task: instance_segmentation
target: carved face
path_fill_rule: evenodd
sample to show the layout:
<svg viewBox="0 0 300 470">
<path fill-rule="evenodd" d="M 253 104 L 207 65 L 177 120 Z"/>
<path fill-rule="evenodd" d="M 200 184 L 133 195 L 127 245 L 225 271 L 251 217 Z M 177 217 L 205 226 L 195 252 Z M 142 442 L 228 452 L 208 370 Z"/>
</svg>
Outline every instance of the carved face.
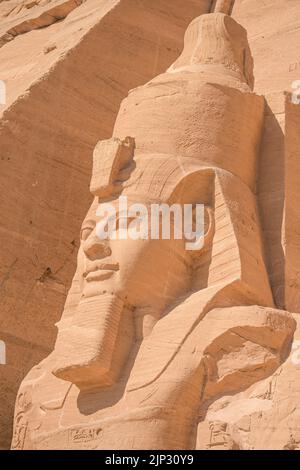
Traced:
<svg viewBox="0 0 300 470">
<path fill-rule="evenodd" d="M 175 240 L 172 236 L 172 226 L 171 228 L 171 240 L 131 239 L 129 227 L 126 239 L 113 239 L 103 240 L 99 238 L 96 232 L 96 224 L 100 222 L 105 225 L 105 220 L 95 214 L 98 206 L 96 198 L 82 226 L 81 233 L 81 245 L 78 256 L 78 267 L 83 297 L 92 297 L 112 292 L 133 306 L 143 307 L 149 305 L 156 307 L 168 304 L 186 291 L 190 281 L 191 254 L 185 249 L 185 239 Z M 122 214 L 118 213 L 118 199 L 115 203 L 117 217 L 115 238 L 119 238 Z M 130 218 L 127 223 L 134 222 Z"/>
<path fill-rule="evenodd" d="M 131 348 L 133 339 L 141 339 L 148 335 L 167 307 L 189 290 L 191 279 L 192 255 L 186 248 L 186 239 L 166 239 L 132 239 L 129 235 L 123 239 L 110 239 L 115 234 L 110 232 L 110 238 L 103 240 L 98 236 L 97 227 L 98 222 L 105 223 L 98 214 L 98 198 L 95 199 L 81 229 L 81 243 L 78 255 L 77 277 L 80 284 L 81 298 L 72 318 L 71 324 L 61 328 L 56 347 L 57 363 L 53 370 L 54 375 L 65 380 L 73 382 L 81 388 L 99 387 L 108 386 L 117 380 Z M 117 211 L 115 235 L 119 235 L 122 229 L 121 216 Z M 114 202 L 119 209 L 118 199 Z"/>
<path fill-rule="evenodd" d="M 163 159 L 162 163 L 166 164 L 164 182 L 156 173 L 161 166 L 156 159 L 150 159 L 150 169 L 144 159 L 137 166 L 132 178 L 127 178 L 134 165 L 127 156 L 132 154 L 132 139 L 128 138 L 123 142 L 113 139 L 98 146 L 95 155 L 95 172 L 91 186 L 95 199 L 82 225 L 76 277 L 79 281 L 80 289 L 80 298 L 73 312 L 65 324 L 61 324 L 56 347 L 57 363 L 53 370 L 54 375 L 65 380 L 75 383 L 81 388 L 102 387 L 113 383 L 118 379 L 132 346 L 133 339 L 143 338 L 150 333 L 154 324 L 172 303 L 188 292 L 191 286 L 191 278 L 193 262 L 193 253 L 186 249 L 186 241 L 182 233 L 175 237 L 174 224 L 170 223 L 170 236 L 163 238 L 159 232 L 157 239 L 150 236 L 151 226 L 148 219 L 152 209 L 151 204 L 166 201 L 182 205 L 182 196 L 189 192 L 187 187 L 192 187 L 198 199 L 199 189 L 207 179 L 205 175 L 196 181 L 188 178 L 173 160 Z M 130 203 L 130 207 L 143 201 L 148 223 L 147 235 L 144 239 L 133 237 L 131 232 L 133 220 L 123 213 L 121 200 L 125 195 Z M 111 213 L 99 209 L 108 202 L 113 207 L 115 217 L 114 234 L 111 230 L 106 240 L 98 233 L 99 223 L 105 231 L 105 225 L 109 223 Z M 121 235 L 125 223 L 126 222 L 125 234 Z M 137 209 L 136 220 L 141 215 Z"/>
<path fill-rule="evenodd" d="M 177 204 L 187 190 L 177 184 L 184 180 L 185 173 L 175 159 L 160 155 L 152 158 L 137 158 L 133 161 L 135 142 L 133 138 L 127 137 L 123 142 L 115 138 L 97 143 L 93 158 L 93 174 L 90 188 L 95 197 L 94 202 L 82 226 L 81 235 L 81 245 L 78 257 L 78 271 L 83 298 L 93 298 L 107 293 L 114 294 L 131 306 L 136 307 L 152 306 L 154 310 L 169 303 L 187 291 L 190 280 L 191 255 L 186 248 L 186 242 L 181 232 L 180 239 L 175 239 L 172 226 L 169 239 L 154 239 L 149 236 L 145 239 L 132 239 L 129 229 L 122 240 L 119 234 L 119 229 L 125 214 L 120 213 L 120 200 L 124 195 L 129 198 L 131 204 L 141 204 L 140 195 L 147 205 L 148 232 L 151 228 L 149 213 L 151 204 L 169 200 L 176 187 L 179 193 L 172 201 Z M 111 232 L 108 240 L 103 240 L 98 236 L 97 227 L 99 223 L 104 227 L 109 221 L 96 215 L 106 200 L 115 208 L 116 219 L 115 238 Z M 135 221 L 126 219 L 126 226 Z M 194 186 L 199 192 L 199 181 Z"/>
</svg>

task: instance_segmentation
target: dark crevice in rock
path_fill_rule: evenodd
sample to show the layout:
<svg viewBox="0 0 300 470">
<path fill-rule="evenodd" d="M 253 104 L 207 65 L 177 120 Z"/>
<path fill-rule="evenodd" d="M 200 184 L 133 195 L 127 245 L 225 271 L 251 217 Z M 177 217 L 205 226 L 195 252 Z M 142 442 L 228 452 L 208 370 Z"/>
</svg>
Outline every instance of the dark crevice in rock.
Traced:
<svg viewBox="0 0 300 470">
<path fill-rule="evenodd" d="M 70 13 L 79 6 L 87 0 L 68 0 L 58 5 L 57 5 L 44 12 L 38 16 L 21 22 L 8 30 L 0 38 L 0 48 L 18 36 L 36 29 L 39 29 L 47 27 L 57 22 L 65 19 L 68 15 Z"/>
</svg>

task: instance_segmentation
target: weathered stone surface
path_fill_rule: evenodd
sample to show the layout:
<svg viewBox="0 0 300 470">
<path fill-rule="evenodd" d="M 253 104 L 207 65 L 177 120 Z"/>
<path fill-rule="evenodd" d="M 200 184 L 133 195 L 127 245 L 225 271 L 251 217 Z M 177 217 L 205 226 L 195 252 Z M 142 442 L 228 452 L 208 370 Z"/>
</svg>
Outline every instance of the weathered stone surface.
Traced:
<svg viewBox="0 0 300 470">
<path fill-rule="evenodd" d="M 298 45 L 300 9 L 299 0 L 272 0 L 146 1 L 8 1 L 0 2 L 0 15 L 4 15 L 0 30 L 0 77 L 7 83 L 7 99 L 1 123 L 1 211 L 3 224 L 0 338 L 7 342 L 8 365 L 1 366 L 1 445 L 7 448 L 10 437 L 11 411 L 18 384 L 28 370 L 52 351 L 55 335 L 54 324 L 59 318 L 75 268 L 79 225 L 89 204 L 88 183 L 95 144 L 93 179 L 90 188 L 94 196 L 107 199 L 126 195 L 134 201 L 205 202 L 207 229 L 204 248 L 190 258 L 178 241 L 156 246 L 113 244 L 106 249 L 93 234 L 96 222 L 97 198 L 92 204 L 83 225 L 76 273 L 66 302 L 54 351 L 31 370 L 23 382 L 16 403 L 13 448 L 89 448 L 298 449 L 300 445 L 299 423 L 299 314 L 300 310 L 299 281 L 300 264 L 298 227 L 300 106 L 291 103 L 291 82 L 300 79 Z M 186 33 L 186 48 L 177 60 L 185 27 L 192 19 L 210 11 L 216 14 L 195 19 Z M 225 15 L 231 15 L 245 30 Z"/>
<path fill-rule="evenodd" d="M 186 31 L 184 51 L 168 70 L 143 86 L 133 89 L 122 103 L 115 123 L 112 139 L 98 143 L 94 154 L 91 190 L 95 197 L 82 226 L 76 271 L 59 326 L 55 350 L 43 361 L 31 370 L 20 386 L 15 413 L 13 449 L 192 449 L 208 448 L 259 448 L 255 426 L 261 426 L 261 420 L 244 423 L 249 397 L 240 405 L 240 396 L 247 393 L 288 367 L 289 353 L 297 323 L 290 313 L 275 308 L 264 256 L 264 243 L 256 193 L 261 140 L 264 130 L 265 100 L 253 92 L 253 63 L 245 29 L 223 11 L 231 12 L 231 2 L 217 2 L 214 12 L 194 19 Z M 193 251 L 187 251 L 184 238 L 152 239 L 148 236 L 140 239 L 120 238 L 121 225 L 114 226 L 116 236 L 105 241 L 99 237 L 98 227 L 109 223 L 109 215 L 104 208 L 108 201 L 118 209 L 118 220 L 123 216 L 118 205 L 125 195 L 131 203 L 156 204 L 205 204 L 206 225 L 203 243 Z M 250 409 L 261 414 L 276 405 L 275 395 L 270 408 L 254 394 Z M 218 418 L 218 403 L 227 399 L 221 413 L 223 419 Z M 274 438 L 275 445 L 280 447 L 285 438 L 283 429 L 281 439 Z M 231 418 L 230 407 L 235 408 L 237 400 L 239 410 Z M 294 436 L 285 446 L 296 445 Z M 242 434 L 247 424 L 248 437 Z"/>
<path fill-rule="evenodd" d="M 88 189 L 92 162 L 91 154 L 98 140 L 110 137 L 117 112 L 121 101 L 130 89 L 145 82 L 168 67 L 180 52 L 185 29 L 193 18 L 208 10 L 209 1 L 190 0 L 186 1 L 142 0 L 88 0 L 72 10 L 65 18 L 48 26 L 19 34 L 0 48 L 0 79 L 5 81 L 7 89 L 6 105 L 0 105 L 1 120 L 0 125 L 1 244 L 0 251 L 1 292 L 0 339 L 7 343 L 7 365 L 0 368 L 0 446 L 9 447 L 12 426 L 14 401 L 20 382 L 29 369 L 53 349 L 56 333 L 55 323 L 60 317 L 75 269 L 80 225 L 91 199 Z M 34 23 L 41 13 L 66 3 L 62 1 L 41 2 L 29 8 L 24 8 L 25 1 L 0 1 L 1 16 L 10 12 L 9 16 L 1 17 L 1 34 L 25 21 Z"/>
</svg>

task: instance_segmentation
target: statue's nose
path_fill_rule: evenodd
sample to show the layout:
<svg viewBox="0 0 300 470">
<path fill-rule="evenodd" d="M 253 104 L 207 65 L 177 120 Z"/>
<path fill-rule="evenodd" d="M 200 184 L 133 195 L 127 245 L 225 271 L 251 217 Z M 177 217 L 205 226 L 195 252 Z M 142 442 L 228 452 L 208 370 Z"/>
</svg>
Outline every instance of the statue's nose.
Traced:
<svg viewBox="0 0 300 470">
<path fill-rule="evenodd" d="M 111 249 L 105 240 L 101 240 L 100 238 L 95 235 L 93 235 L 88 238 L 88 239 L 84 241 L 83 246 L 83 250 L 87 257 L 93 259 L 99 259 L 107 257 L 111 255 Z"/>
</svg>

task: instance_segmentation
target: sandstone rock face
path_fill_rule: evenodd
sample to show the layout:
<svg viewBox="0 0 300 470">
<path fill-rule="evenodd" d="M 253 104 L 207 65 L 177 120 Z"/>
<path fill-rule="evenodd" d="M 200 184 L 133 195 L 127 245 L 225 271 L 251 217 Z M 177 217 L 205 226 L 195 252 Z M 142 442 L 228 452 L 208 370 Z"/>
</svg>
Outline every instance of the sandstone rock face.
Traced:
<svg viewBox="0 0 300 470">
<path fill-rule="evenodd" d="M 256 448 L 271 440 L 256 441 L 256 428 L 265 429 L 263 421 L 274 418 L 277 396 L 273 393 L 270 407 L 258 394 L 257 389 L 287 369 L 289 353 L 297 323 L 290 313 L 275 308 L 264 257 L 264 245 L 256 189 L 260 144 L 264 128 L 265 100 L 253 92 L 253 62 L 245 29 L 226 13 L 232 12 L 233 2 L 215 2 L 214 12 L 195 18 L 186 31 L 183 52 L 168 70 L 146 84 L 131 91 L 121 105 L 111 139 L 99 142 L 94 150 L 91 190 L 94 200 L 82 225 L 76 272 L 58 328 L 58 335 L 54 351 L 30 372 L 21 384 L 15 410 L 13 449 L 193 449 L 218 447 L 233 449 Z M 183 237 L 149 238 L 149 225 L 144 226 L 142 236 L 132 237 L 126 224 L 127 237 L 122 231 L 124 197 L 135 205 L 143 203 L 146 209 L 159 204 L 203 204 L 206 223 L 202 242 L 189 252 Z M 117 210 L 117 222 L 109 239 L 100 238 L 99 229 L 110 224 L 107 202 Z M 285 427 L 274 445 L 295 446 L 296 440 L 286 442 Z M 141 208 L 130 214 L 133 222 L 138 223 Z M 261 414 L 251 421 L 251 412 Z"/>
<path fill-rule="evenodd" d="M 75 270 L 80 226 L 91 200 L 88 189 L 92 163 L 91 155 L 98 140 L 110 137 L 120 103 L 130 89 L 144 83 L 166 69 L 179 54 L 182 46 L 185 29 L 193 18 L 208 11 L 209 1 L 190 0 L 186 1 L 142 0 L 138 2 L 134 0 L 40 1 L 9 0 L 0 2 L 0 37 L 7 36 L 9 31 L 17 32 L 0 49 L 0 79 L 6 84 L 6 104 L 0 104 L 0 149 L 1 225 L 0 264 L 1 280 L 0 339 L 6 343 L 7 365 L 0 365 L 0 447 L 9 448 L 11 440 L 14 403 L 20 382 L 29 370 L 52 351 L 56 335 L 55 322 L 59 320 Z M 46 19 L 50 24 L 40 23 Z"/>
<path fill-rule="evenodd" d="M 3 305 L 0 330 L 7 347 L 8 364 L 0 367 L 4 405 L 1 418 L 2 446 L 7 448 L 11 418 L 7 412 L 24 373 L 34 365 L 19 387 L 15 410 L 12 449 L 298 449 L 300 445 L 299 422 L 299 284 L 298 197 L 300 106 L 291 102 L 292 82 L 299 79 L 297 40 L 300 8 L 298 0 L 228 0 L 171 2 L 125 1 L 14 1 L 0 2 L 3 19 L 0 32 L 1 73 L 8 87 L 1 125 L 1 155 L 3 194 Z M 204 204 L 205 223 L 203 243 L 190 252 L 183 239 L 157 240 L 99 240 L 98 227 L 109 223 L 103 211 L 107 201 L 119 207 L 125 195 L 130 203 L 157 204 Z M 87 187 L 93 159 L 90 189 L 93 199 L 80 231 L 80 247 L 75 234 L 89 202 Z M 54 350 L 54 322 L 58 321 L 75 267 L 77 251 L 77 267 L 58 328 Z M 184 49 L 178 58 L 184 28 L 193 19 L 186 32 Z M 21 48 L 28 50 L 30 62 L 25 63 Z M 101 43 L 101 55 L 94 46 Z"/>
</svg>

